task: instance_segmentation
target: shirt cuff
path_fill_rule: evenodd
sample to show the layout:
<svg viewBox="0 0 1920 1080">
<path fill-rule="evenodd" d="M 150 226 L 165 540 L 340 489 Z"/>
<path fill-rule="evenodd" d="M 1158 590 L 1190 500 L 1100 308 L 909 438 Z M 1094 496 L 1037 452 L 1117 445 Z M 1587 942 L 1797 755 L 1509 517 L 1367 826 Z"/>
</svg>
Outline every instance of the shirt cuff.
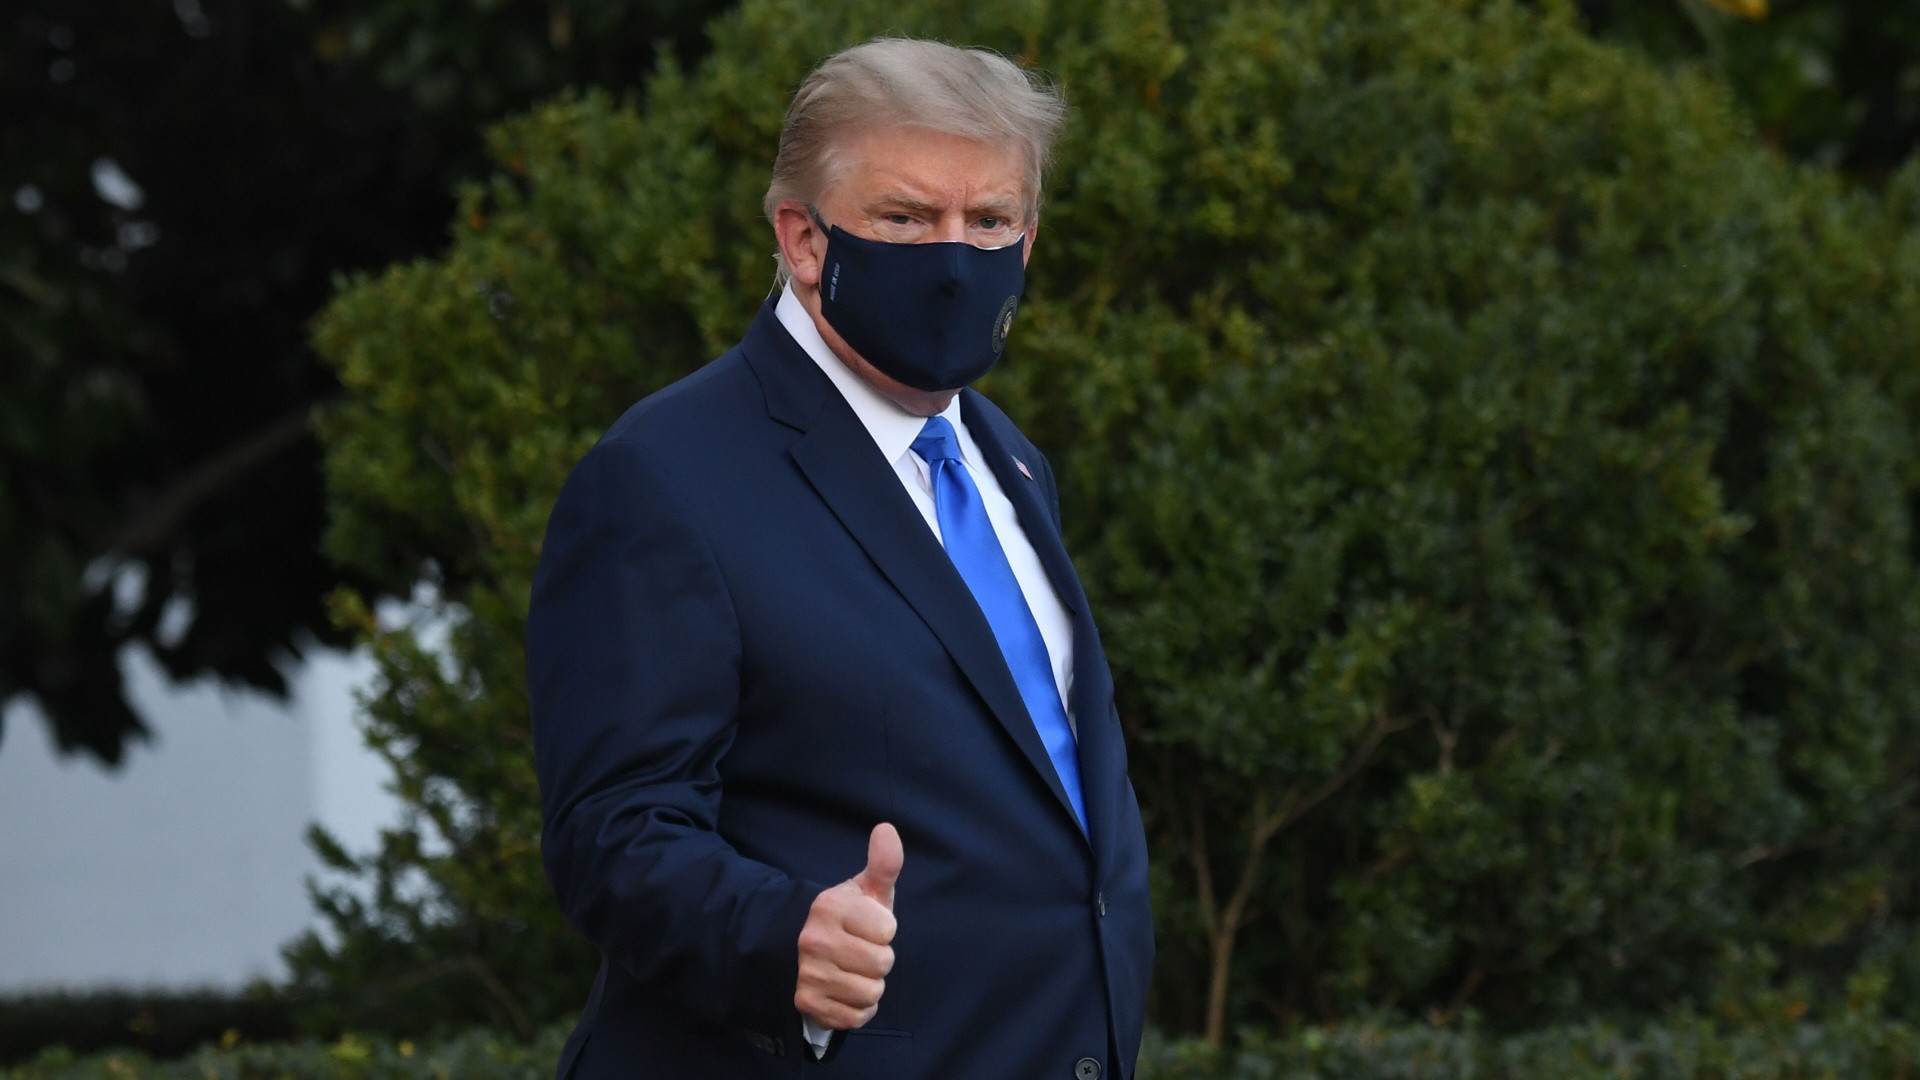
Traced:
<svg viewBox="0 0 1920 1080">
<path fill-rule="evenodd" d="M 824 1056 L 831 1042 L 832 1031 L 822 1027 L 809 1016 L 802 1015 L 802 1027 L 803 1035 L 811 1047 L 817 1060 Z"/>
</svg>

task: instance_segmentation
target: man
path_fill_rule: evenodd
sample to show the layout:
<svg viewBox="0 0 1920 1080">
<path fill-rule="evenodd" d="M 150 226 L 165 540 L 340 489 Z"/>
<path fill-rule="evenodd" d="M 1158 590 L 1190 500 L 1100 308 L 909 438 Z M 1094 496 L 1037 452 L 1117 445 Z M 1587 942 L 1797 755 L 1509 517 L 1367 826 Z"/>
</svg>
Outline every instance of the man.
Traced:
<svg viewBox="0 0 1920 1080">
<path fill-rule="evenodd" d="M 795 94 L 766 198 L 785 285 L 733 351 L 632 408 L 574 470 L 552 514 L 532 601 L 527 650 L 548 873 L 569 921 L 603 950 L 603 967 L 559 1066 L 560 1077 L 730 1080 L 801 1073 L 873 1079 L 1082 1080 L 1132 1075 L 1153 951 L 1143 836 L 1098 633 L 1060 537 L 1055 482 L 1046 460 L 986 398 L 964 388 L 997 360 L 1011 328 L 1037 230 L 1042 171 L 1065 106 L 1001 56 L 926 42 L 879 39 L 826 60 Z"/>
</svg>

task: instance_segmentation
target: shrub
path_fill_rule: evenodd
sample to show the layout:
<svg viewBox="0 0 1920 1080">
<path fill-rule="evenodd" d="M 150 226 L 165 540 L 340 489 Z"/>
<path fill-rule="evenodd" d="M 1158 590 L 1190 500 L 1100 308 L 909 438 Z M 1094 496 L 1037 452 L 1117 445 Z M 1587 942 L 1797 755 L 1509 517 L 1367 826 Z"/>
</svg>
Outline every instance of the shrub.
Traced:
<svg viewBox="0 0 1920 1080">
<path fill-rule="evenodd" d="M 1173 1042 L 1150 1039 L 1142 1055 L 1140 1080 L 1621 1080 L 1829 1080 L 1838 1076 L 1866 1080 L 1904 1080 L 1913 1076 L 1920 1056 L 1920 1032 L 1910 1025 L 1852 1017 L 1832 1024 L 1792 1024 L 1768 1029 L 1724 1028 L 1697 1020 L 1682 1020 L 1624 1030 L 1593 1022 L 1502 1037 L 1479 1027 L 1438 1027 L 1357 1021 L 1280 1036 L 1250 1032 L 1236 1051 L 1222 1052 L 1198 1040 Z"/>
<path fill-rule="evenodd" d="M 1242 1047 L 1226 1053 L 1198 1041 L 1148 1037 L 1138 1080 L 1619 1080 L 1622 1076 L 1645 1080 L 1909 1080 L 1920 1055 L 1920 1034 L 1911 1025 L 1853 1017 L 1833 1024 L 1794 1024 L 1768 1030 L 1730 1029 L 1688 1019 L 1626 1031 L 1599 1024 L 1552 1028 L 1517 1036 L 1499 1036 L 1481 1028 L 1358 1021 L 1290 1033 L 1248 1032 Z M 53 1051 L 26 1066 L 0 1070 L 0 1080 L 520 1080 L 546 1080 L 564 1042 L 565 1028 L 552 1026 L 527 1046 L 500 1033 L 475 1031 L 430 1044 L 347 1036 L 331 1043 L 210 1046 L 179 1062 L 156 1063 L 132 1051 L 78 1057 Z"/>
<path fill-rule="evenodd" d="M 1216 1040 L 1249 1018 L 1322 1019 L 1374 1007 L 1446 1018 L 1470 1008 L 1498 1027 L 1691 1004 L 1719 1015 L 1770 1021 L 1847 1000 L 1868 1011 L 1919 1001 L 1920 588 L 1915 580 L 1916 366 L 1920 348 L 1920 169 L 1871 196 L 1765 151 L 1714 86 L 1587 40 L 1567 4 L 1453 0 L 914 2 L 755 0 L 713 25 L 714 53 L 691 74 L 664 66 L 640 111 L 595 94 L 565 99 L 500 126 L 491 140 L 498 175 L 465 191 L 449 255 L 350 283 L 316 328 L 350 395 L 326 418 L 335 556 L 397 585 L 423 575 L 440 587 L 453 628 L 443 656 L 342 600 L 381 658 L 370 723 L 418 817 L 360 867 L 381 885 L 377 903 L 327 897 L 342 946 L 307 940 L 293 955 L 309 979 L 440 994 L 436 1014 L 464 1008 L 529 1031 L 583 997 L 592 958 L 560 928 L 540 876 L 520 637 L 544 517 L 566 469 L 628 402 L 725 349 L 768 287 L 772 243 L 756 212 L 786 95 L 818 57 L 884 29 L 993 45 L 1055 75 L 1074 105 L 1012 354 L 987 387 L 1054 458 L 1073 548 L 1106 633 L 1154 851 L 1162 938 L 1159 1022 Z"/>
<path fill-rule="evenodd" d="M 0 996 L 0 1067 L 28 1059 L 48 1047 L 59 1046 L 80 1054 L 110 1048 L 129 1048 L 154 1057 L 175 1057 L 233 1031 L 251 1042 L 289 1039 L 299 1030 L 296 1020 L 303 1004 L 262 985 L 244 992 L 111 990 L 83 993 L 29 993 Z"/>
<path fill-rule="evenodd" d="M 427 1044 L 347 1035 L 331 1042 L 264 1044 L 255 1045 L 231 1038 L 175 1062 L 156 1062 L 134 1050 L 75 1057 L 63 1051 L 49 1051 L 33 1062 L 10 1070 L 0 1070 L 0 1080 L 509 1080 L 543 1080 L 550 1077 L 566 1034 L 562 1027 L 547 1028 L 529 1043 L 503 1033 L 474 1030 Z"/>
</svg>

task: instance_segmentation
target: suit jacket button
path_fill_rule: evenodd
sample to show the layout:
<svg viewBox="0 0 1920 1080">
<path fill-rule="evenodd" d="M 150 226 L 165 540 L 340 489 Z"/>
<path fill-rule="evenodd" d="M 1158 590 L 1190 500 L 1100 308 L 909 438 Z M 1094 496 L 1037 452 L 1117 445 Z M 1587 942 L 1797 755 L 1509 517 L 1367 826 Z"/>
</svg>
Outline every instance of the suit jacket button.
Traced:
<svg viewBox="0 0 1920 1080">
<path fill-rule="evenodd" d="M 1099 1080 L 1102 1071 L 1100 1063 L 1096 1059 L 1089 1057 L 1083 1057 L 1075 1064 L 1074 1073 L 1076 1080 Z"/>
</svg>

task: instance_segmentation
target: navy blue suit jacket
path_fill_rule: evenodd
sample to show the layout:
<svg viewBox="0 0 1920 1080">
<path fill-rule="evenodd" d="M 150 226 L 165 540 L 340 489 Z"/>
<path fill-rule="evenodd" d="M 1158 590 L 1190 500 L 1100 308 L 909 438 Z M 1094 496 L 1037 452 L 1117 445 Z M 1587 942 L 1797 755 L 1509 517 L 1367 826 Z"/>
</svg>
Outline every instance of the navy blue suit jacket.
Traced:
<svg viewBox="0 0 1920 1080">
<path fill-rule="evenodd" d="M 552 515 L 532 596 L 527 658 L 548 874 L 567 919 L 603 951 L 603 968 L 558 1068 L 560 1077 L 730 1080 L 791 1074 L 877 1079 L 1071 1080 L 1095 1059 L 1105 1077 L 1132 1075 L 1153 953 L 1144 838 L 1099 635 L 1060 537 L 1054 480 L 1044 458 L 984 396 L 964 391 L 963 418 L 1013 504 L 1075 626 L 1073 705 L 1090 830 L 1082 834 L 981 610 L 854 412 L 766 306 L 736 349 L 630 409 L 571 473 Z M 883 820 L 898 826 L 906 856 L 896 895 L 896 962 L 875 1018 L 814 1061 L 795 1006 L 797 938 L 815 895 L 864 867 L 869 830 Z"/>
</svg>

